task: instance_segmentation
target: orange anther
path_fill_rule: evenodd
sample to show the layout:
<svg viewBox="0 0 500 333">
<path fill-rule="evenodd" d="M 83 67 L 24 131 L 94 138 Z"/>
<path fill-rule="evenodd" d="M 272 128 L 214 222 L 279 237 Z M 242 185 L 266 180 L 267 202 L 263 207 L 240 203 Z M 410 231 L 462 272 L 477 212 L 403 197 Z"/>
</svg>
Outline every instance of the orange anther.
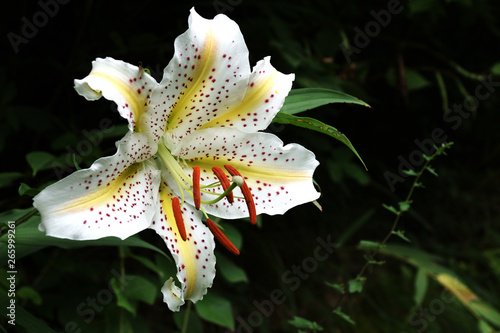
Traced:
<svg viewBox="0 0 500 333">
<path fill-rule="evenodd" d="M 251 224 L 255 224 L 257 220 L 257 218 L 256 209 L 254 201 L 250 190 L 246 182 L 244 182 L 244 184 L 240 187 L 248 208 L 249 215 Z M 243 178 L 244 180 L 244 178 L 235 168 L 230 165 L 224 165 L 224 166 L 229 173 L 233 176 L 239 176 Z"/>
<path fill-rule="evenodd" d="M 225 174 L 222 169 L 216 166 L 215 165 L 212 169 L 212 170 L 217 177 L 222 186 L 224 191 L 226 191 L 228 187 L 229 189 L 230 183 L 228 179 L 228 178 Z M 233 203 L 234 201 L 233 193 L 231 192 L 229 193 L 228 193 L 226 197 L 229 203 Z"/>
<path fill-rule="evenodd" d="M 224 246 L 227 250 L 236 255 L 239 255 L 240 253 L 239 251 L 231 242 L 222 232 L 214 222 L 213 222 L 209 219 L 207 219 L 207 226 L 219 243 Z"/>
<path fill-rule="evenodd" d="M 180 235 L 183 241 L 186 241 L 187 238 L 186 235 L 185 227 L 182 215 L 179 199 L 175 196 L 172 200 L 172 205 L 175 221 Z"/>
<path fill-rule="evenodd" d="M 199 166 L 194 166 L 193 171 L 193 197 L 196 209 L 199 210 L 200 208 L 201 197 L 200 186 L 200 170 Z"/>
</svg>

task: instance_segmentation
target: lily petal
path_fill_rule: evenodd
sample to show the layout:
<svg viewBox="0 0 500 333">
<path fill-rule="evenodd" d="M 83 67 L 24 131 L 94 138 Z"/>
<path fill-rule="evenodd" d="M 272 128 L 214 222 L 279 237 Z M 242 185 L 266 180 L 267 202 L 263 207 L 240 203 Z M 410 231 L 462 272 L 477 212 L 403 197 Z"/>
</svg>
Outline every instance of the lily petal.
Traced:
<svg viewBox="0 0 500 333">
<path fill-rule="evenodd" d="M 171 311 L 179 311 L 180 306 L 184 304 L 186 300 L 196 301 L 201 300 L 211 286 L 215 277 L 215 257 L 214 252 L 215 244 L 213 236 L 209 230 L 201 221 L 201 212 L 196 210 L 193 206 L 185 202 L 181 209 L 184 217 L 184 223 L 187 235 L 186 241 L 183 241 L 177 227 L 172 206 L 172 199 L 175 195 L 165 181 L 160 184 L 159 207 L 151 226 L 162 238 L 166 243 L 177 265 L 177 278 L 182 288 L 177 287 L 171 277 L 162 288 L 164 299 Z"/>
<path fill-rule="evenodd" d="M 181 139 L 207 122 L 226 112 L 229 108 L 239 104 L 245 93 L 250 72 L 247 48 L 240 30 L 237 24 L 224 15 L 218 15 L 212 20 L 205 19 L 200 16 L 192 8 L 189 20 L 189 29 L 175 40 L 175 55 L 164 71 L 164 75 L 159 88 L 153 95 L 151 101 L 151 107 L 160 114 L 169 113 L 167 126 L 169 136 L 166 144 L 170 149 L 178 143 Z"/>
<path fill-rule="evenodd" d="M 48 187 L 34 197 L 34 205 L 40 212 L 42 220 L 39 229 L 46 232 L 48 236 L 78 240 L 88 240 L 111 236 L 118 237 L 124 239 L 150 226 L 151 222 L 156 210 L 154 204 L 157 199 L 160 174 L 155 164 L 149 160 L 140 162 L 153 155 L 146 135 L 139 133 L 129 133 L 126 137 L 117 143 L 118 150 L 115 155 L 98 159 L 89 169 L 80 170 Z"/>
<path fill-rule="evenodd" d="M 227 126 L 237 128 L 245 132 L 254 132 L 266 129 L 283 105 L 285 99 L 291 89 L 294 78 L 294 74 L 285 75 L 276 70 L 270 63 L 270 57 L 266 57 L 257 63 L 250 76 L 247 89 L 244 98 L 241 103 L 222 115 L 204 124 L 200 129 L 215 127 L 225 127 Z"/>
<path fill-rule="evenodd" d="M 184 161 L 186 174 L 192 174 L 192 168 L 197 164 L 200 168 L 201 182 L 204 186 L 218 181 L 211 169 L 214 165 L 223 168 L 224 164 L 229 164 L 238 170 L 244 178 L 250 189 L 254 199 L 257 214 L 265 213 L 270 215 L 282 214 L 292 207 L 318 199 L 319 194 L 314 187 L 312 177 L 315 169 L 319 164 L 312 152 L 297 144 L 289 144 L 283 147 L 283 142 L 273 134 L 259 132 L 255 133 L 246 133 L 230 128 L 211 128 L 197 131 L 182 141 L 182 146 L 171 153 Z M 235 200 L 233 204 L 229 204 L 227 200 L 222 200 L 215 204 L 204 206 L 207 213 L 224 218 L 238 218 L 248 216 L 248 210 L 241 191 L 237 187 L 234 191 Z M 212 200 L 216 196 L 202 192 L 201 200 Z M 222 194 L 223 189 L 219 186 L 210 190 Z M 192 201 L 191 197 L 187 196 L 187 200 Z"/>
<path fill-rule="evenodd" d="M 130 130 L 134 132 L 149 102 L 149 97 L 158 84 L 155 79 L 140 68 L 124 62 L 108 57 L 104 59 L 98 58 L 92 62 L 92 69 L 89 75 L 83 79 L 74 81 L 76 91 L 88 100 L 97 100 L 103 96 L 107 99 L 115 102 L 122 117 L 128 120 Z"/>
</svg>

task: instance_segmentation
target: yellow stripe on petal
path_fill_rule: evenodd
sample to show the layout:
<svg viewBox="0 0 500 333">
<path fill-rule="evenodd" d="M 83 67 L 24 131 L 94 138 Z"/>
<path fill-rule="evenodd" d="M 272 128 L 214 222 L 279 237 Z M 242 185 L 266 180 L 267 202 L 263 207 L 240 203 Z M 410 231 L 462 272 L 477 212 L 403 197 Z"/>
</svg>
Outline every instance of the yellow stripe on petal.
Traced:
<svg viewBox="0 0 500 333">
<path fill-rule="evenodd" d="M 184 242 L 179 232 L 172 206 L 172 200 L 175 196 L 167 183 L 162 182 L 159 195 L 160 206 L 151 226 L 164 240 L 176 263 L 177 269 L 177 278 L 181 285 L 180 290 L 170 279 L 162 291 L 165 296 L 165 300 L 172 311 L 178 311 L 180 306 L 188 299 L 194 302 L 201 300 L 211 286 L 215 275 L 215 257 L 213 252 L 215 246 L 213 236 L 209 230 L 201 221 L 201 212 L 186 202 L 181 208 L 187 237 Z"/>
<path fill-rule="evenodd" d="M 192 9 L 189 21 L 189 29 L 175 40 L 175 55 L 164 71 L 164 75 L 159 87 L 154 93 L 151 100 L 151 107 L 159 113 L 169 112 L 168 120 L 167 133 L 170 139 L 169 150 L 184 137 L 198 129 L 199 127 L 224 113 L 230 108 L 240 103 L 244 96 L 250 72 L 250 68 L 248 60 L 248 51 L 238 25 L 226 16 L 218 15 L 212 20 L 204 19 Z"/>
<path fill-rule="evenodd" d="M 318 199 L 319 194 L 314 187 L 312 177 L 315 169 L 319 164 L 312 152 L 297 144 L 289 144 L 285 146 L 279 138 L 272 134 L 260 132 L 256 133 L 246 133 L 234 128 L 209 128 L 197 131 L 182 141 L 182 145 L 177 148 L 172 154 L 182 160 L 186 173 L 190 174 L 193 166 L 198 165 L 201 171 L 200 178 L 203 186 L 218 182 L 218 178 L 212 171 L 213 166 L 221 167 L 227 164 L 235 168 L 243 176 L 251 191 L 256 208 L 257 214 L 264 213 L 271 215 L 276 214 L 282 214 L 292 207 Z M 226 200 L 222 200 L 214 204 L 204 207 L 206 213 L 225 218 L 236 218 L 247 217 L 249 213 L 245 201 L 240 190 L 237 187 L 234 191 L 235 201 L 232 205 Z M 213 193 L 202 192 L 201 200 L 208 201 L 214 199 L 223 192 L 222 186 L 206 188 Z M 186 200 L 191 202 L 191 198 L 187 196 Z"/>
<path fill-rule="evenodd" d="M 153 91 L 158 85 L 156 81 L 140 67 L 135 66 L 108 57 L 104 59 L 98 58 L 92 63 L 93 67 L 91 72 L 88 76 L 81 80 L 75 80 L 75 88 L 78 93 L 89 100 L 95 100 L 103 96 L 107 99 L 115 102 L 122 117 L 129 121 L 129 128 L 134 131 L 140 131 L 139 126 L 140 119 L 146 110 Z"/>
<path fill-rule="evenodd" d="M 128 108 L 132 114 L 128 116 L 132 117 L 134 123 L 139 123 L 141 117 L 144 112 L 148 102 L 147 97 L 146 99 L 147 94 L 142 94 L 142 90 L 131 85 L 129 81 L 127 85 L 127 83 L 115 77 L 113 77 L 101 72 L 93 72 L 89 74 L 89 80 L 92 80 L 95 76 L 96 80 L 101 80 L 105 81 L 114 89 L 116 93 L 126 101 L 122 107 Z"/>
<path fill-rule="evenodd" d="M 206 33 L 205 42 L 194 49 L 193 62 L 189 75 L 185 81 L 181 84 L 182 88 L 178 100 L 172 107 L 168 118 L 167 127 L 170 128 L 174 128 L 184 121 L 183 120 L 188 112 L 194 107 L 198 107 L 199 101 L 199 97 L 210 83 L 210 74 L 214 68 L 215 59 L 213 58 L 214 54 L 215 43 L 212 30 L 210 27 Z M 186 63 L 190 62 L 190 57 L 186 56 Z M 195 47 L 191 45 L 190 48 Z M 190 66 L 186 64 L 185 66 Z"/>
<path fill-rule="evenodd" d="M 41 212 L 41 227 L 49 236 L 79 240 L 96 239 L 109 236 L 114 236 L 124 239 L 150 226 L 151 221 L 156 212 L 155 206 L 157 201 L 160 173 L 155 164 L 150 160 L 142 161 L 152 155 L 144 135 L 136 133 L 127 135 L 118 145 L 118 152 L 112 156 L 99 159 L 88 169 L 80 170 L 43 190 L 34 199 L 34 206 Z"/>
<path fill-rule="evenodd" d="M 181 270 L 184 270 L 184 276 L 187 281 L 181 280 L 185 283 L 186 289 L 183 290 L 186 300 L 190 297 L 196 285 L 198 276 L 197 267 L 198 258 L 196 260 L 197 248 L 191 239 L 183 241 L 176 225 L 174 213 L 172 207 L 172 199 L 173 197 L 163 185 L 160 195 L 160 200 L 166 219 L 165 223 L 171 232 L 173 243 L 175 243 L 175 250 L 172 246 L 169 250 L 177 252 L 179 262 L 182 262 L 181 266 Z"/>
<path fill-rule="evenodd" d="M 203 129 L 213 127 L 232 127 L 239 128 L 243 130 L 247 129 L 253 131 L 258 131 L 254 128 L 265 118 L 267 113 L 267 119 L 274 116 L 275 112 L 271 114 L 271 110 L 258 113 L 259 108 L 266 103 L 269 103 L 271 98 L 277 95 L 276 91 L 276 81 L 280 73 L 275 70 L 261 80 L 249 82 L 245 96 L 241 103 L 219 117 L 212 120 L 202 125 L 199 129 Z M 288 93 L 288 91 L 283 91 L 283 99 Z M 264 128 L 267 127 L 267 121 L 266 124 Z M 262 129 L 261 125 L 258 129 Z"/>
</svg>

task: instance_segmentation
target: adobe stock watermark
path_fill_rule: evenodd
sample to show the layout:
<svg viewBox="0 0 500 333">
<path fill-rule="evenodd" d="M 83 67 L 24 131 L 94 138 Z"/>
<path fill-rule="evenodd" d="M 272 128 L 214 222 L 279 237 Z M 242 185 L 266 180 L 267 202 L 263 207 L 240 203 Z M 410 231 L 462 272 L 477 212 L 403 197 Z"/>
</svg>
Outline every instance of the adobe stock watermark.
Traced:
<svg viewBox="0 0 500 333">
<path fill-rule="evenodd" d="M 16 233 L 16 226 L 15 221 L 8 221 L 7 238 L 7 258 L 8 256 L 7 265 L 7 285 L 9 288 L 7 291 L 7 295 L 9 300 L 8 305 L 6 309 L 7 311 L 6 315 L 9 319 L 7 323 L 15 327 L 16 315 L 16 279 L 17 275 L 16 262 L 16 246 L 15 241 Z"/>
<path fill-rule="evenodd" d="M 447 136 L 444 129 L 437 127 L 431 133 L 431 139 L 427 138 L 422 140 L 417 139 L 414 141 L 418 148 L 413 150 L 406 158 L 401 155 L 398 156 L 399 165 L 397 174 L 387 171 L 383 174 L 391 191 L 395 192 L 395 185 L 400 182 L 404 182 L 409 175 L 404 172 L 404 170 L 413 170 L 417 167 L 421 166 L 425 161 L 423 154 L 430 156 L 436 151 L 435 147 L 445 143 Z M 496 87 L 500 86 L 500 82 L 493 81 L 493 75 L 491 74 L 485 78 L 481 79 L 479 84 L 475 87 L 474 96 L 466 96 L 461 104 L 455 104 L 443 114 L 443 121 L 450 125 L 451 129 L 456 130 L 462 125 L 464 119 L 468 119 L 474 111 L 478 109 L 480 102 L 488 99 L 495 90 Z"/>
<path fill-rule="evenodd" d="M 114 298 L 114 289 L 110 282 L 107 288 L 100 289 L 95 295 L 95 297 L 88 297 L 76 306 L 75 311 L 77 315 L 84 318 L 84 322 L 88 325 L 95 319 L 97 313 L 102 312 L 106 306 L 110 304 Z M 59 333 L 81 333 L 82 331 L 77 322 L 73 321 L 69 321 L 64 326 L 64 331 Z M 123 276 L 123 287 L 126 287 L 135 277 L 133 276 Z M 121 281 L 122 277 L 114 268 L 111 273 L 117 281 Z"/>
<path fill-rule="evenodd" d="M 339 245 L 331 242 L 331 235 L 327 235 L 326 240 L 320 237 L 316 239 L 318 245 L 314 248 L 313 255 L 302 260 L 301 265 L 294 265 L 282 274 L 282 282 L 287 285 L 291 291 L 295 291 L 300 287 L 301 283 L 309 278 L 312 273 L 316 272 L 320 262 L 325 262 Z M 245 319 L 240 316 L 237 317 L 238 325 L 236 329 L 236 333 L 253 333 L 254 329 L 261 326 L 264 322 L 264 317 L 269 318 L 274 312 L 277 306 L 284 303 L 287 299 L 282 289 L 274 289 L 269 294 L 269 298 L 261 301 L 254 300 L 253 304 L 257 310 L 250 313 Z"/>
<path fill-rule="evenodd" d="M 362 30 L 357 26 L 354 27 L 355 35 L 352 43 L 345 45 L 345 42 L 341 42 L 339 46 L 348 64 L 352 63 L 351 56 L 354 54 L 358 55 L 365 48 L 369 45 L 372 39 L 376 37 L 381 33 L 382 29 L 387 27 L 390 23 L 392 19 L 392 16 L 402 12 L 404 8 L 401 4 L 399 0 L 390 0 L 387 4 L 387 9 L 382 9 L 377 12 L 371 9 L 370 14 L 374 19 L 374 20 L 367 22 Z"/>
<path fill-rule="evenodd" d="M 38 34 L 39 30 L 48 24 L 49 18 L 53 18 L 59 12 L 60 6 L 69 3 L 70 0 L 40 0 L 36 3 L 42 9 L 34 13 L 30 19 L 24 15 L 21 19 L 22 25 L 20 31 L 20 35 L 13 32 L 8 32 L 7 37 L 16 55 L 18 54 L 20 45 L 26 44 Z"/>
<path fill-rule="evenodd" d="M 216 0 L 212 2 L 214 8 L 218 14 L 222 14 L 228 11 L 232 12 L 236 6 L 240 5 L 243 1 L 244 0 Z"/>
<path fill-rule="evenodd" d="M 421 306 L 408 317 L 408 323 L 419 333 L 421 333 L 426 330 L 428 326 L 428 322 L 432 322 L 436 320 L 436 317 L 442 314 L 445 310 L 447 305 L 455 301 L 457 298 L 454 294 L 444 287 L 441 292 L 440 297 L 432 299 L 428 304 L 426 308 Z M 407 333 L 409 332 L 403 331 L 399 333 Z"/>
<path fill-rule="evenodd" d="M 104 138 L 104 134 L 108 133 L 114 130 L 114 126 L 109 118 L 103 118 L 99 123 L 99 129 L 95 129 L 88 131 L 83 129 L 82 134 L 86 139 L 81 140 L 76 146 L 76 150 L 68 145 L 65 148 L 68 153 L 67 153 L 65 161 L 66 165 L 63 164 L 57 161 L 52 162 L 51 166 L 58 178 L 61 179 L 67 175 L 72 173 L 74 170 L 67 165 L 73 165 L 73 156 L 75 159 L 76 163 L 80 163 L 83 157 L 90 155 L 95 146 L 99 145 Z"/>
</svg>

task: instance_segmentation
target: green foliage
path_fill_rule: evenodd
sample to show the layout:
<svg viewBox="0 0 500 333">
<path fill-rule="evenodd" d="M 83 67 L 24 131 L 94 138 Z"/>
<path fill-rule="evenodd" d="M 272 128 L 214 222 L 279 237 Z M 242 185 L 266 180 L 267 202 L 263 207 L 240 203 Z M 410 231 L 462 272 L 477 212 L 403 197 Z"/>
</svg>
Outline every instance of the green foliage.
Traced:
<svg viewBox="0 0 500 333">
<path fill-rule="evenodd" d="M 226 299 L 213 293 L 209 293 L 204 296 L 203 300 L 196 303 L 195 305 L 197 313 L 202 319 L 233 330 L 235 326 L 234 319 L 232 315 L 231 303 Z"/>
<path fill-rule="evenodd" d="M 366 168 L 365 164 L 354 147 L 346 136 L 340 132 L 335 128 L 320 121 L 316 119 L 308 117 L 298 117 L 288 114 L 282 113 L 278 113 L 273 120 L 273 122 L 284 124 L 289 124 L 300 127 L 319 132 L 330 136 L 340 141 L 349 147 L 353 152 L 360 160 Z"/>
<path fill-rule="evenodd" d="M 44 170 L 50 168 L 52 162 L 55 160 L 55 156 L 49 153 L 45 152 L 32 152 L 26 155 L 26 159 L 33 171 L 33 176 L 35 176 L 39 171 Z"/>
<path fill-rule="evenodd" d="M 369 105 L 357 98 L 339 91 L 329 89 L 315 88 L 303 88 L 301 89 L 292 89 L 285 100 L 283 107 L 279 112 L 291 115 L 313 109 L 317 107 L 333 103 L 349 103 L 361 105 L 369 108 Z"/>
<path fill-rule="evenodd" d="M 288 321 L 288 323 L 296 328 L 302 328 L 307 329 L 313 332 L 316 332 L 323 331 L 323 327 L 322 327 L 315 322 L 312 322 L 306 319 L 296 316 L 295 315 L 293 319 Z M 299 330 L 297 331 L 299 332 L 303 332 L 305 331 Z"/>
<path fill-rule="evenodd" d="M 337 307 L 333 312 L 333 313 L 341 318 L 345 321 L 352 325 L 353 325 L 357 324 L 351 319 L 351 317 L 343 312 L 342 313 L 341 307 Z"/>
<path fill-rule="evenodd" d="M 348 281 L 349 291 L 349 293 L 355 293 L 360 292 L 362 291 L 363 283 L 366 279 L 366 278 L 359 276 L 355 278 L 357 279 L 352 279 Z"/>
</svg>

